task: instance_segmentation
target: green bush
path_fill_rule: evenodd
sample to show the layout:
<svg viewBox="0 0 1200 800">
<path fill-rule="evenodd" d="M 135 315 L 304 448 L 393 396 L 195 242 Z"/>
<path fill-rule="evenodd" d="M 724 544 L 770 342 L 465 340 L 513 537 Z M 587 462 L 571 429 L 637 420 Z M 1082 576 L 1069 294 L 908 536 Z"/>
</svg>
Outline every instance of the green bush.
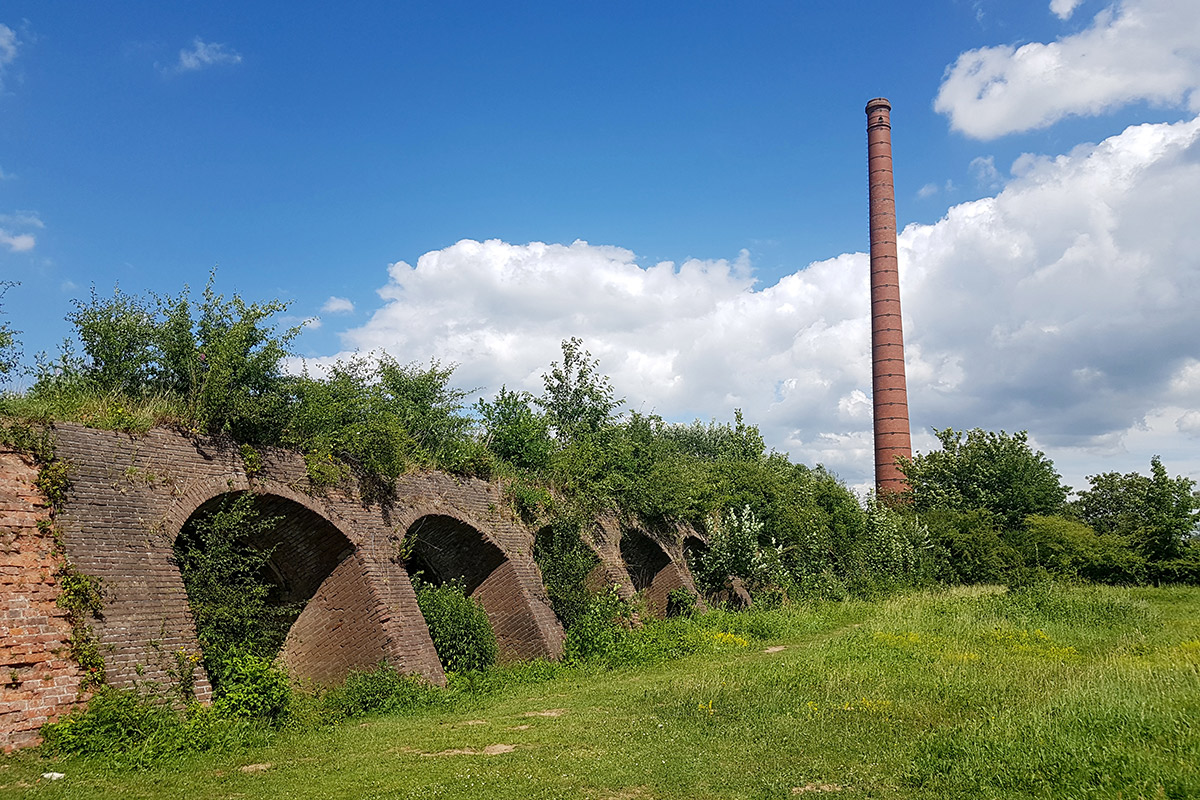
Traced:
<svg viewBox="0 0 1200 800">
<path fill-rule="evenodd" d="M 221 691 L 213 707 L 223 716 L 261 719 L 276 722 L 286 714 L 291 700 L 292 688 L 287 674 L 269 659 L 245 652 L 228 654 L 221 665 L 220 681 Z"/>
<path fill-rule="evenodd" d="M 920 516 L 927 528 L 932 544 L 938 551 L 943 571 L 941 577 L 948 582 L 966 584 L 1006 582 L 1013 571 L 1022 565 L 1021 556 L 1001 537 L 991 513 L 983 510 L 961 511 L 938 509 Z"/>
<path fill-rule="evenodd" d="M 698 599 L 694 593 L 686 588 L 680 587 L 672 590 L 668 593 L 666 613 L 668 617 L 692 617 L 698 612 L 697 603 Z"/>
<path fill-rule="evenodd" d="M 1024 528 L 1006 533 L 1005 539 L 1012 543 L 1026 565 L 1044 569 L 1049 573 L 1060 577 L 1084 579 L 1095 582 L 1114 584 L 1137 584 L 1146 581 L 1147 568 L 1146 559 L 1132 550 L 1120 536 L 1110 533 L 1100 534 L 1085 524 L 1058 516 L 1035 516 L 1028 517 Z"/>
<path fill-rule="evenodd" d="M 548 466 L 556 446 L 549 433 L 549 423 L 545 415 L 532 410 L 533 398 L 528 392 L 511 392 L 503 385 L 494 400 L 490 403 L 479 398 L 475 407 L 480 416 L 487 446 L 500 458 L 521 469 L 537 472 Z"/>
<path fill-rule="evenodd" d="M 540 569 L 549 600 L 556 614 L 565 627 L 569 628 L 589 610 L 590 594 L 586 586 L 586 579 L 600 559 L 581 538 L 580 523 L 575 519 L 559 518 L 538 532 L 534 539 L 533 556 Z"/>
<path fill-rule="evenodd" d="M 43 727 L 44 753 L 102 758 L 106 766 L 122 769 L 141 769 L 188 752 L 234 751 L 265 743 L 270 737 L 270 730 L 248 719 L 229 718 L 214 707 L 192 704 L 181 710 L 144 697 L 132 691 L 101 687 L 91 698 L 86 708 L 76 709 L 58 721 Z"/>
<path fill-rule="evenodd" d="M 495 664 L 498 654 L 496 638 L 486 613 L 478 601 L 466 596 L 461 585 L 453 581 L 437 586 L 422 582 L 419 578 L 414 581 L 419 607 L 424 617 L 440 661 L 446 670 L 452 672 L 484 669 Z"/>
<path fill-rule="evenodd" d="M 327 692 L 322 699 L 322 704 L 338 718 L 354 718 L 374 713 L 397 713 L 430 707 L 444 701 L 444 693 L 417 676 L 400 674 L 394 667 L 381 663 L 376 669 L 367 671 L 354 671 L 349 674 L 343 684 Z"/>
<path fill-rule="evenodd" d="M 277 601 L 278 587 L 267 579 L 272 550 L 253 547 L 253 541 L 269 532 L 279 522 L 277 517 L 264 517 L 256 511 L 252 493 L 239 493 L 225 498 L 209 511 L 189 521 L 174 544 L 174 559 L 180 570 L 197 630 L 206 669 L 216 690 L 220 692 L 227 661 L 231 656 L 246 653 L 272 660 L 278 652 L 292 623 L 301 609 L 293 604 L 284 604 Z"/>
<path fill-rule="evenodd" d="M 1177 584 L 1200 585 L 1200 543 L 1190 543 L 1182 547 L 1179 557 L 1154 563 L 1149 568 L 1149 578 L 1156 584 Z"/>
<path fill-rule="evenodd" d="M 632 606 L 620 597 L 617 587 L 613 584 L 607 590 L 591 595 L 585 611 L 567 631 L 564 647 L 564 661 L 569 663 L 602 660 L 613 654 L 632 628 L 634 615 Z"/>
</svg>

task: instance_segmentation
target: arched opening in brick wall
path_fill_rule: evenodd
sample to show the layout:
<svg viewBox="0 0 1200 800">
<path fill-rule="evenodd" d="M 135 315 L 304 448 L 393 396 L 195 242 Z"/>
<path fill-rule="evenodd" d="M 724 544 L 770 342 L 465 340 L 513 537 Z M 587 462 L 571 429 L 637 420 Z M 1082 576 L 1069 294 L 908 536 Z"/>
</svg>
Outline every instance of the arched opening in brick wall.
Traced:
<svg viewBox="0 0 1200 800">
<path fill-rule="evenodd" d="M 634 529 L 626 529 L 622 533 L 619 545 L 619 550 L 635 591 L 642 594 L 648 611 L 655 616 L 664 617 L 667 613 L 669 592 L 683 585 L 678 569 L 662 546 L 646 534 Z"/>
<path fill-rule="evenodd" d="M 591 594 L 607 588 L 610 581 L 605 566 L 594 549 L 585 543 L 578 525 L 565 522 L 557 522 L 543 527 L 534 534 L 533 556 L 541 572 L 543 585 L 555 613 L 562 624 L 567 626 L 587 612 Z"/>
<path fill-rule="evenodd" d="M 694 575 L 699 564 L 699 560 L 709 549 L 708 544 L 702 540 L 699 536 L 693 535 L 688 535 L 683 538 L 682 547 L 686 563 L 689 569 Z"/>
<path fill-rule="evenodd" d="M 670 564 L 670 558 L 662 548 L 648 536 L 635 530 L 625 530 L 622 534 L 619 546 L 621 556 L 631 580 L 635 591 L 643 591 L 650 588 L 658 574 Z"/>
<path fill-rule="evenodd" d="M 433 514 L 419 517 L 408 527 L 404 546 L 411 549 L 405 561 L 410 576 L 419 574 L 424 581 L 437 585 L 452 581 L 459 582 L 466 595 L 478 601 L 486 612 L 496 637 L 501 662 L 513 661 L 541 651 L 538 628 L 526 593 L 522 591 L 514 565 L 497 544 L 472 525 L 451 516 Z"/>
<path fill-rule="evenodd" d="M 271 522 L 240 538 L 240 542 L 269 555 L 259 578 L 271 587 L 266 602 L 288 628 L 277 658 L 293 677 L 325 686 L 342 680 L 351 669 L 374 667 L 387 656 L 386 641 L 380 607 L 354 546 L 336 526 L 314 511 L 290 499 L 270 494 L 255 494 L 250 496 L 254 517 Z M 216 496 L 198 507 L 182 526 L 180 539 L 193 535 L 196 525 L 230 504 L 242 493 L 232 492 Z"/>
</svg>

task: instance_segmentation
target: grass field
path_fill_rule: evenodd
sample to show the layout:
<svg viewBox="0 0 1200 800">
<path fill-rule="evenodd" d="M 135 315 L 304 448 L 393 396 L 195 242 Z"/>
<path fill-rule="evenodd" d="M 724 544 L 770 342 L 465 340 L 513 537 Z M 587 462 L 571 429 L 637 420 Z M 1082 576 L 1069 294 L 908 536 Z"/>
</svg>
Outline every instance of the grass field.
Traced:
<svg viewBox="0 0 1200 800">
<path fill-rule="evenodd" d="M 845 602 L 760 615 L 741 626 L 704 629 L 709 651 L 653 667 L 550 669 L 551 678 L 464 697 L 450 708 L 358 721 L 306 733 L 280 734 L 260 748 L 230 754 L 193 756 L 141 771 L 116 770 L 101 762 L 24 754 L 0 760 L 0 796 L 51 798 L 623 798 L 834 798 L 1200 797 L 1200 589 L 1057 588 L 1007 594 L 997 589 L 968 589 L 903 596 L 877 603 Z M 57 782 L 40 778 L 48 770 L 67 774 Z"/>
</svg>

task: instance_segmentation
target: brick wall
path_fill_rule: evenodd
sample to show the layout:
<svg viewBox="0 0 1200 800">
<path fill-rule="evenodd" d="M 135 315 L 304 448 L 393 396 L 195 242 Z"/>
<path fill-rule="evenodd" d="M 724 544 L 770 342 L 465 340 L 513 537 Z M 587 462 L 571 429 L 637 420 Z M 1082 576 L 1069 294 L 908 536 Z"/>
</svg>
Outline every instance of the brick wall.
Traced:
<svg viewBox="0 0 1200 800">
<path fill-rule="evenodd" d="M 659 618 L 666 616 L 668 595 L 674 589 L 685 588 L 698 598 L 698 607 L 706 607 L 697 590 L 687 564 L 683 544 L 685 540 L 702 541 L 696 531 L 688 527 L 673 528 L 665 530 L 649 530 L 608 515 L 597 521 L 590 536 L 585 534 L 584 539 L 599 556 L 600 561 L 587 578 L 588 589 L 596 590 L 617 583 L 619 595 L 630 601 L 639 591 L 648 613 Z"/>
<path fill-rule="evenodd" d="M 265 542 L 277 545 L 276 569 L 291 598 L 307 602 L 286 640 L 281 658 L 294 672 L 320 684 L 339 680 L 350 668 L 375 666 L 381 659 L 439 684 L 445 679 L 400 555 L 405 536 L 415 529 L 439 530 L 443 546 L 459 548 L 463 563 L 481 563 L 470 591 L 482 602 L 497 634 L 502 660 L 560 656 L 564 634 L 551 608 L 532 554 L 533 533 L 514 517 L 496 484 L 434 472 L 402 475 L 391 503 L 366 505 L 350 491 L 313 491 L 300 455 L 279 448 L 261 451 L 262 470 L 249 476 L 238 448 L 228 442 L 157 429 L 139 436 L 63 424 L 56 426 L 57 456 L 67 462 L 72 487 L 58 523 L 66 553 L 78 569 L 103 581 L 104 617 L 94 622 L 111 685 L 158 690 L 171 684 L 176 654 L 200 651 L 182 580 L 172 560 L 172 544 L 193 515 L 234 492 L 254 492 L 261 511 L 283 518 Z M 62 612 L 56 608 L 51 541 L 37 529 L 36 520 L 48 514 L 33 483 L 37 472 L 29 461 L 13 453 L 0 453 L 0 622 L 4 627 L 0 681 L 0 741 L 6 749 L 35 741 L 37 727 L 70 706 L 79 683 L 78 669 L 62 657 L 68 631 Z M 679 543 L 681 534 L 643 532 L 668 558 L 646 584 L 647 603 L 654 613 L 664 613 L 666 592 L 678 585 L 692 587 Z M 595 584 L 622 583 L 622 594 L 633 596 L 633 582 L 619 552 L 623 526 L 610 518 L 598 522 L 593 544 L 600 559 Z M 201 701 L 212 696 L 208 678 L 199 669 L 194 690 Z"/>
<path fill-rule="evenodd" d="M 82 672 L 66 655 L 70 628 L 65 612 L 56 605 L 59 589 L 54 577 L 57 566 L 51 532 L 39 530 L 36 522 L 49 518 L 49 511 L 36 485 L 37 469 L 29 459 L 13 452 L 0 450 L 0 750 L 7 751 L 37 743 L 39 727 L 69 710 L 76 698 Z"/>
</svg>

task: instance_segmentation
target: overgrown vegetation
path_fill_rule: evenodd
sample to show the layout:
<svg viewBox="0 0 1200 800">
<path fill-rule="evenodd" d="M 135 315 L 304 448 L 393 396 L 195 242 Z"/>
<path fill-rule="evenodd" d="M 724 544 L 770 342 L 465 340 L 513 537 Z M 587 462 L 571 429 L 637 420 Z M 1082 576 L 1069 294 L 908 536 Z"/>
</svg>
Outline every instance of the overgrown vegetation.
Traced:
<svg viewBox="0 0 1200 800">
<path fill-rule="evenodd" d="M 190 433 L 225 437 L 238 447 L 248 475 L 262 470 L 261 447 L 280 444 L 303 452 L 313 490 L 354 485 L 365 502 L 388 504 L 396 477 L 412 468 L 427 467 L 502 481 L 514 512 L 539 531 L 533 549 L 555 611 L 567 629 L 566 663 L 580 667 L 643 665 L 722 647 L 741 648 L 756 625 L 775 625 L 766 609 L 815 601 L 885 597 L 899 589 L 954 584 L 1008 584 L 1025 603 L 1049 580 L 1127 584 L 1200 582 L 1199 504 L 1192 480 L 1170 477 L 1157 457 L 1149 475 L 1100 473 L 1074 501 L 1047 456 L 1031 448 L 1025 433 L 937 430 L 941 448 L 901 464 L 912 490 L 905 497 L 861 502 L 833 475 L 767 450 L 760 432 L 737 411 L 733 422 L 668 423 L 656 415 L 628 412 L 597 362 L 578 339 L 568 339 L 543 377 L 542 395 L 507 390 L 463 408 L 469 392 L 452 386 L 452 366 L 403 364 L 386 355 L 353 357 L 318 374 L 281 368 L 298 328 L 279 330 L 273 320 L 286 306 L 223 298 L 210 280 L 201 297 L 92 296 L 69 315 L 78 335 L 53 361 L 41 359 L 27 392 L 0 395 L 5 439 L 40 447 L 36 424 L 60 419 L 133 432 L 168 423 Z M 98 693 L 96 721 L 78 713 L 48 737 L 62 752 L 88 752 L 91 726 L 114 741 L 145 739 L 148 753 L 176 752 L 176 737 L 193 736 L 203 749 L 221 749 L 242 736 L 215 732 L 227 720 L 254 720 L 246 732 L 301 727 L 378 710 L 425 708 L 496 687 L 496 644 L 483 610 L 455 584 L 417 585 L 420 605 L 454 685 L 448 695 L 383 670 L 352 676 L 346 686 L 316 697 L 297 695 L 272 661 L 296 614 L 267 575 L 271 551 L 260 543 L 275 521 L 255 516 L 252 496 L 240 494 L 198 516 L 178 539 L 175 552 L 195 615 L 206 670 L 218 694 L 211 710 L 191 707 L 189 668 L 198 654 L 171 654 L 183 711 L 135 711 L 121 693 Z M 672 596 L 673 620 L 647 625 L 638 599 L 627 603 L 615 586 L 592 592 L 586 582 L 597 560 L 586 539 L 601 513 L 664 537 L 697 532 L 690 560 L 700 590 L 712 601 L 731 597 L 737 583 L 754 597 L 752 613 L 696 615 L 690 594 Z M 0 325 L 0 379 L 17 364 L 14 332 Z M 48 498 L 64 487 L 52 466 L 43 466 Z M 83 578 L 72 596 L 91 597 Z"/>
<path fill-rule="evenodd" d="M 354 675 L 343 689 L 296 703 L 276 732 L 235 720 L 212 721 L 201 709 L 165 725 L 151 716 L 162 707 L 111 708 L 90 727 L 125 731 L 123 756 L 83 746 L 83 725 L 65 750 L 95 755 L 11 759 L 0 782 L 33 784 L 48 769 L 68 774 L 61 782 L 18 790 L 67 797 L 331 796 L 353 790 L 377 795 L 488 798 L 646 796 L 666 798 L 832 796 L 857 798 L 1034 797 L 1191 797 L 1200 794 L 1200 742 L 1193 724 L 1200 712 L 1195 673 L 1200 659 L 1199 597 L 1194 589 L 1122 589 L 1041 584 L 1023 590 L 963 589 L 897 595 L 881 602 L 799 604 L 775 611 L 717 612 L 630 631 L 615 667 L 537 663 L 472 675 L 439 690 L 384 671 Z M 329 727 L 325 723 L 349 717 L 359 723 Z M 181 757 L 200 749 L 211 755 Z"/>
<path fill-rule="evenodd" d="M 466 595 L 460 583 L 451 581 L 438 585 L 425 582 L 417 575 L 413 580 L 418 603 L 441 663 L 447 672 L 462 672 L 483 670 L 494 665 L 498 654 L 496 638 L 486 613 L 478 601 Z"/>
<path fill-rule="evenodd" d="M 262 516 L 255 508 L 253 494 L 241 493 L 220 498 L 213 507 L 193 516 L 174 543 L 174 557 L 184 583 L 203 656 L 203 664 L 215 691 L 222 692 L 229 681 L 239 682 L 256 659 L 269 663 L 278 653 L 289 628 L 302 609 L 282 600 L 279 586 L 269 579 L 272 548 L 261 546 L 265 536 L 279 523 L 278 518 Z"/>
<path fill-rule="evenodd" d="M 1013 435 L 975 430 L 965 433 L 949 429 L 937 432 L 943 448 L 900 464 L 912 488 L 901 510 L 913 526 L 924 526 L 941 564 L 938 578 L 956 583 L 1025 582 L 1038 575 L 1120 584 L 1200 583 L 1200 497 L 1192 480 L 1182 476 L 1171 479 L 1158 456 L 1151 458 L 1151 475 L 1109 473 L 1088 477 L 1089 487 L 1068 501 L 1069 488 L 1063 486 L 1049 459 L 1029 446 L 1024 432 Z"/>
<path fill-rule="evenodd" d="M 282 361 L 299 329 L 279 329 L 273 321 L 286 305 L 222 297 L 211 278 L 199 300 L 186 290 L 174 297 L 92 294 L 68 315 L 78 335 L 52 362 L 42 358 L 29 391 L 0 398 L 0 413 L 29 420 L 72 419 L 99 426 L 138 430 L 161 422 L 238 441 L 248 472 L 260 469 L 257 447 L 276 443 L 303 451 L 315 488 L 354 481 L 367 502 L 388 502 L 396 476 L 418 466 L 502 480 L 516 514 L 546 532 L 536 550 L 556 612 L 568 625 L 585 613 L 588 548 L 582 541 L 598 514 L 615 514 L 629 524 L 663 532 L 686 527 L 707 532 L 709 550 L 692 558 L 704 591 L 720 593 L 734 576 L 763 601 L 873 594 L 910 584 L 1026 581 L 1032 573 L 1122 583 L 1200 580 L 1195 534 L 1198 505 L 1191 480 L 1170 477 L 1156 457 L 1149 476 L 1100 473 L 1074 502 L 1049 459 L 1029 446 L 1025 433 L 937 430 L 941 447 L 902 465 L 912 491 L 899 503 L 862 505 L 835 477 L 767 450 L 759 431 L 737 412 L 733 423 L 670 424 L 654 414 L 619 413 L 624 402 L 580 339 L 569 338 L 543 377 L 542 395 L 507 390 L 463 408 L 468 391 L 452 387 L 453 366 L 401 364 L 387 355 L 358 356 L 334 365 L 321 375 L 284 373 Z M 6 374 L 15 362 L 15 333 L 0 326 L 0 365 Z"/>
</svg>

